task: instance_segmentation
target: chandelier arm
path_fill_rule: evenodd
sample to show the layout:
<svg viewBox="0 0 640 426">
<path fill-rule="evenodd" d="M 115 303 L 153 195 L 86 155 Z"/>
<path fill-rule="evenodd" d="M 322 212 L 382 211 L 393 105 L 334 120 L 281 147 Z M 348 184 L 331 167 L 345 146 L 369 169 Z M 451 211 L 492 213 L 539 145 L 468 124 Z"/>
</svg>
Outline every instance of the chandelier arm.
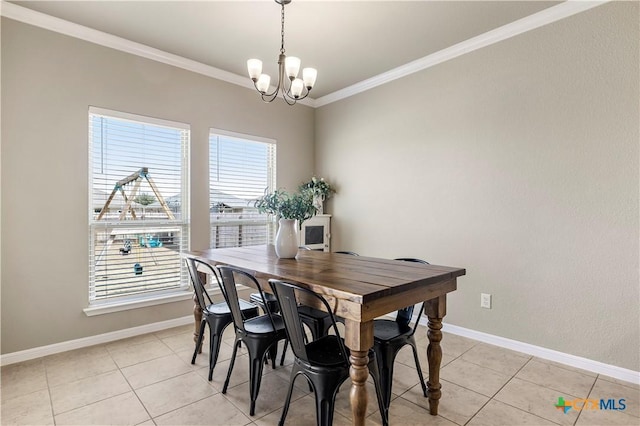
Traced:
<svg viewBox="0 0 640 426">
<path fill-rule="evenodd" d="M 309 94 L 308 90 L 307 93 L 303 96 L 295 97 L 290 94 L 291 93 L 290 90 L 286 91 L 283 90 L 283 98 L 287 98 L 295 102 L 306 98 Z"/>
<path fill-rule="evenodd" d="M 267 95 L 261 94 L 262 101 L 263 100 L 265 103 L 269 103 L 276 99 L 278 92 L 276 92 L 271 95 Z"/>
<path fill-rule="evenodd" d="M 292 106 L 296 104 L 297 100 L 293 99 L 293 102 L 291 102 L 289 101 L 287 95 L 286 97 L 284 90 L 282 96 L 282 97 L 285 102 L 290 106 Z"/>
<path fill-rule="evenodd" d="M 265 96 L 269 97 L 272 96 L 277 96 L 278 93 L 280 88 L 279 84 L 276 88 L 275 88 L 273 92 L 269 93 L 264 93 L 259 90 L 257 86 L 257 82 L 254 82 L 254 86 L 259 93 L 264 97 Z"/>
<path fill-rule="evenodd" d="M 291 89 L 289 84 L 289 89 L 285 89 L 283 81 L 285 81 L 284 76 L 284 64 L 286 56 L 281 53 L 278 60 L 278 81 L 273 92 L 269 93 L 267 92 L 263 93 L 258 89 L 257 85 L 257 81 L 254 81 L 254 86 L 258 91 L 261 95 L 262 99 L 265 100 L 265 98 L 271 98 L 270 100 L 265 102 L 271 102 L 278 94 L 282 88 L 283 92 Z"/>
</svg>

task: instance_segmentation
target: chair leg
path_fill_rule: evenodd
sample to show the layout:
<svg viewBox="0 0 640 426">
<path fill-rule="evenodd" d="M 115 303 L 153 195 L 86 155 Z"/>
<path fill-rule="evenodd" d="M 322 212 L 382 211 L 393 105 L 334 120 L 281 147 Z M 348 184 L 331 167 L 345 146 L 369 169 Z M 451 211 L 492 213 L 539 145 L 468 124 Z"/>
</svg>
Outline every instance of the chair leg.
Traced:
<svg viewBox="0 0 640 426">
<path fill-rule="evenodd" d="M 316 398 L 316 409 L 318 418 L 318 425 L 323 426 L 331 426 L 333 423 L 334 399 L 326 398 L 328 399 L 320 399 Z"/>
<path fill-rule="evenodd" d="M 281 354 L 280 366 L 283 366 L 287 349 L 288 347 L 289 340 L 285 338 L 284 342 L 282 356 Z"/>
<path fill-rule="evenodd" d="M 198 338 L 195 347 L 194 353 L 191 362 L 191 364 L 195 364 L 195 361 L 197 356 L 200 351 L 201 346 L 203 341 L 203 336 L 205 328 L 206 323 L 206 319 L 202 319 L 200 326 Z"/>
<path fill-rule="evenodd" d="M 376 347 L 376 354 L 377 364 L 380 376 L 381 389 L 386 410 L 389 410 L 392 392 L 392 388 L 394 360 L 395 358 L 393 348 L 391 348 L 387 345 Z"/>
<path fill-rule="evenodd" d="M 214 368 L 217 362 L 220 350 L 222 339 L 222 334 L 215 334 L 210 337 L 210 350 L 209 371 L 208 380 L 211 381 Z"/>
<path fill-rule="evenodd" d="M 272 366 L 272 369 L 275 369 L 275 363 L 277 355 L 277 343 L 276 343 L 268 349 L 267 354 L 267 356 L 271 362 Z"/>
<path fill-rule="evenodd" d="M 226 394 L 231 375 L 234 365 L 236 356 L 237 348 L 239 347 L 240 341 L 241 340 L 237 340 L 234 344 L 234 347 L 227 375 L 222 391 L 223 394 Z"/>
<path fill-rule="evenodd" d="M 260 387 L 263 367 L 262 361 L 262 357 L 256 356 L 251 354 L 249 355 L 253 357 L 250 360 L 250 394 L 251 398 L 250 411 L 250 416 L 253 416 L 255 413 L 255 405 L 259 391 Z"/>
<path fill-rule="evenodd" d="M 283 426 L 288 412 L 289 407 L 295 380 L 297 377 L 297 373 L 294 366 L 291 374 L 290 383 L 287 395 L 280 420 L 279 422 L 279 426 Z"/>
<path fill-rule="evenodd" d="M 421 386 L 422 386 L 424 397 L 427 397 L 427 386 L 426 386 L 418 356 L 417 349 L 415 342 L 416 341 L 410 341 L 410 344 L 412 348 L 415 362 Z"/>
<path fill-rule="evenodd" d="M 335 405 L 335 398 L 341 383 L 349 376 L 341 378 L 336 377 L 330 378 L 325 378 L 322 380 L 313 382 L 315 394 L 316 407 L 317 425 L 322 426 L 331 426 L 333 422 L 333 417 Z"/>
<path fill-rule="evenodd" d="M 380 374 L 377 362 L 377 356 L 374 362 L 369 362 L 369 370 L 374 382 L 375 389 L 380 413 L 383 425 L 384 426 L 389 426 L 388 417 L 389 407 L 385 405 L 385 400 L 382 391 L 382 386 L 380 380 Z"/>
</svg>

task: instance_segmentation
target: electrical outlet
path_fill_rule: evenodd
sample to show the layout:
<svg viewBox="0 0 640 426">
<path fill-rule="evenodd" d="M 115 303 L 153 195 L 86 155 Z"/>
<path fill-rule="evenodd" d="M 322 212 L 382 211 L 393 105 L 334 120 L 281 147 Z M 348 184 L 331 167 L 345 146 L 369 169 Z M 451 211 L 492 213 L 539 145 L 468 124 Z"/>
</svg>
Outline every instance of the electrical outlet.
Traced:
<svg viewBox="0 0 640 426">
<path fill-rule="evenodd" d="M 482 308 L 491 309 L 491 294 L 481 293 L 481 305 L 480 305 Z"/>
</svg>

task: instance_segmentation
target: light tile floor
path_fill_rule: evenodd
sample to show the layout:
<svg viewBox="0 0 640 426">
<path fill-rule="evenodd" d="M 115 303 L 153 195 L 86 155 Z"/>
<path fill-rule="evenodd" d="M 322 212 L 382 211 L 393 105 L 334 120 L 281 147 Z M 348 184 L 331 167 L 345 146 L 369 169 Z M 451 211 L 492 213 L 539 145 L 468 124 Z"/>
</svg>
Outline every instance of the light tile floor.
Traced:
<svg viewBox="0 0 640 426">
<path fill-rule="evenodd" d="M 265 368 L 255 416 L 249 417 L 248 359 L 245 351 L 240 349 L 228 392 L 223 396 L 221 390 L 232 352 L 233 330 L 228 327 L 212 383 L 207 381 L 207 345 L 194 366 L 190 364 L 194 344 L 191 326 L 184 326 L 106 344 L 58 354 L 2 368 L 0 424 L 59 425 L 277 425 L 287 390 L 292 355 L 289 350 L 284 367 Z M 445 333 L 442 341 L 443 359 L 441 372 L 442 396 L 438 417 L 427 414 L 428 400 L 423 397 L 410 348 L 405 346 L 396 359 L 390 415 L 390 425 L 640 425 L 640 386 Z M 303 379 L 298 379 L 287 419 L 289 425 L 315 425 L 315 402 Z M 566 401 L 581 398 L 625 400 L 626 410 L 569 410 L 566 414 L 554 406 L 562 395 Z M 338 393 L 334 418 L 334 425 L 350 425 L 349 384 L 348 380 Z M 369 382 L 368 424 L 381 424 L 373 387 Z M 426 330 L 420 329 L 417 333 L 422 370 L 427 374 L 426 347 Z"/>
</svg>

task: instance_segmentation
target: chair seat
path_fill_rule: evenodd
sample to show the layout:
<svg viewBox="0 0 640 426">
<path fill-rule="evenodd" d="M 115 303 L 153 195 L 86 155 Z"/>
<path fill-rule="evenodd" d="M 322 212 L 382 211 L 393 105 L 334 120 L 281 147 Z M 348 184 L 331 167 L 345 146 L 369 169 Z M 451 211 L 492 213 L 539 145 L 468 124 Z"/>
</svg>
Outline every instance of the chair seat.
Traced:
<svg viewBox="0 0 640 426">
<path fill-rule="evenodd" d="M 244 321 L 244 327 L 247 333 L 256 334 L 266 334 L 276 332 L 284 331 L 284 322 L 281 316 L 273 314 L 272 317 L 273 321 L 273 325 L 268 315 L 263 315 L 253 318 Z M 276 329 L 272 328 L 275 324 Z"/>
<path fill-rule="evenodd" d="M 342 351 L 339 339 L 341 339 L 334 335 L 327 335 L 305 345 L 306 352 L 310 363 L 313 364 L 325 366 L 339 366 L 345 364 L 345 355 Z"/>
<path fill-rule="evenodd" d="M 381 341 L 389 341 L 409 333 L 413 330 L 408 324 L 399 324 L 394 320 L 374 320 L 374 340 Z"/>
<path fill-rule="evenodd" d="M 230 315 L 231 312 L 227 303 L 225 302 L 220 302 L 207 306 L 207 311 L 212 314 L 217 315 Z M 257 307 L 253 304 L 243 300 L 239 300 L 240 309 L 243 311 L 255 309 Z"/>
</svg>

